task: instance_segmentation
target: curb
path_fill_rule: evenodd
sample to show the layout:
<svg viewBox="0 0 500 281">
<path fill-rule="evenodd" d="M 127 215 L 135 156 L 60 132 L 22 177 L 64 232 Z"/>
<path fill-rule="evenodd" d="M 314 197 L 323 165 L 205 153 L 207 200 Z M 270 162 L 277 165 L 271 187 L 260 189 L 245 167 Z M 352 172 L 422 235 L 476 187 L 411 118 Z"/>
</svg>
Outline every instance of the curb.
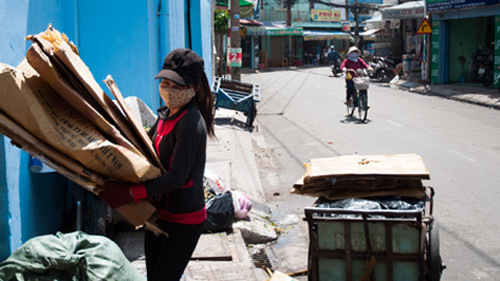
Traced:
<svg viewBox="0 0 500 281">
<path fill-rule="evenodd" d="M 466 92 L 462 92 L 451 89 L 447 89 L 443 92 L 438 91 L 432 89 L 432 86 L 424 85 L 420 84 L 422 83 L 411 82 L 408 81 L 403 83 L 395 85 L 397 89 L 404 90 L 414 93 L 431 96 L 436 96 L 448 99 L 477 105 L 498 110 L 500 110 L 500 103 L 496 103 L 492 100 L 486 101 L 475 100 L 470 97 L 471 95 L 477 97 L 484 97 L 488 96 L 487 94 L 473 93 Z M 381 86 L 391 87 L 392 85 L 388 83 Z"/>
</svg>

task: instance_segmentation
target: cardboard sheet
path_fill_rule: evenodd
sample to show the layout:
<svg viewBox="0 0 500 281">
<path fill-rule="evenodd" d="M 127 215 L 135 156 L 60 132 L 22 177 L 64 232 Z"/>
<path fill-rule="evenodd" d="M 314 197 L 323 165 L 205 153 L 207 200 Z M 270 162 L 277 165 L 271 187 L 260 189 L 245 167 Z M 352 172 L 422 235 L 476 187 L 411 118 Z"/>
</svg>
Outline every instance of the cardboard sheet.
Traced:
<svg viewBox="0 0 500 281">
<path fill-rule="evenodd" d="M 138 154 L 141 154 L 127 139 L 123 137 L 120 131 L 113 125 L 96 109 L 95 105 L 90 104 L 87 99 L 83 98 L 81 94 L 68 82 L 68 78 L 62 75 L 55 66 L 51 63 L 50 59 L 37 44 L 33 44 L 27 51 L 26 58 L 31 67 L 37 72 L 44 81 L 48 82 L 53 89 L 65 100 L 83 115 L 87 117 L 108 139 Z"/>
<path fill-rule="evenodd" d="M 327 177 L 333 177 L 353 175 L 361 176 L 364 175 L 393 176 L 408 177 L 423 179 L 429 179 L 429 172 L 425 166 L 421 157 L 415 154 L 395 154 L 393 155 L 370 155 L 366 156 L 358 155 L 350 155 L 326 158 L 311 159 L 306 166 L 306 170 L 304 182 L 308 182 L 318 178 Z"/>
<path fill-rule="evenodd" d="M 49 25 L 46 31 L 34 36 L 26 37 L 34 42 L 27 54 L 26 62 L 19 64 L 24 71 L 0 63 L 0 129 L 0 133 L 10 138 L 14 143 L 58 172 L 93 193 L 98 193 L 107 178 L 130 183 L 137 183 L 160 176 L 161 172 L 154 158 L 155 154 L 149 139 L 138 133 L 138 126 L 132 126 L 120 110 L 99 86 L 88 68 L 81 59 L 76 48 L 67 38 Z M 153 221 L 156 208 L 145 199 L 136 204 L 132 202 L 116 209 L 135 227 L 144 226 L 148 229 L 161 233 Z"/>
<path fill-rule="evenodd" d="M 353 155 L 325 158 L 311 159 L 306 165 L 306 173 L 294 183 L 291 193 L 326 198 L 332 200 L 336 200 L 348 198 L 356 198 L 386 196 L 401 196 L 419 198 L 425 197 L 425 189 L 422 183 L 422 179 L 429 179 L 429 172 L 425 167 L 421 157 L 415 154 L 397 154 L 393 155 L 373 155 L 367 156 Z"/>
<path fill-rule="evenodd" d="M 62 153 L 74 159 L 90 170 L 102 175 L 126 182 L 134 183 L 158 177 L 161 173 L 159 169 L 150 163 L 141 155 L 136 154 L 125 148 L 108 141 L 95 127 L 92 123 L 57 95 L 51 87 L 43 80 L 35 76 L 25 77 L 23 73 L 14 68 L 0 64 L 0 109 L 14 121 L 42 141 L 49 144 Z"/>
<path fill-rule="evenodd" d="M 167 173 L 161 162 L 154 149 L 153 144 L 142 125 L 138 118 L 134 114 L 125 101 L 123 97 L 111 75 L 108 75 L 104 81 L 116 99 L 121 108 L 128 120 L 131 127 L 136 133 L 141 141 L 144 145 L 146 150 L 146 154 L 150 162 L 155 163 L 157 167 L 161 169 L 162 173 Z"/>
<path fill-rule="evenodd" d="M 41 49 L 48 55 L 51 60 L 52 64 L 56 66 L 66 76 L 72 79 L 73 85 L 91 105 L 105 117 L 108 118 L 108 122 L 116 126 L 131 143 L 145 155 L 146 153 L 144 146 L 129 125 L 127 121 L 116 106 L 111 99 L 102 89 L 96 81 L 90 70 L 75 51 L 68 43 L 57 36 L 59 32 L 50 26 L 45 32 L 29 37 L 34 43 L 40 45 Z"/>
<path fill-rule="evenodd" d="M 0 111 L 0 132 L 19 145 L 21 145 L 21 148 L 29 153 L 45 162 L 50 166 L 57 171 L 61 167 L 70 171 L 80 176 L 78 179 L 79 182 L 84 182 L 82 186 L 87 187 L 92 187 L 90 191 L 95 192 L 94 186 L 101 186 L 104 182 L 104 178 L 98 174 L 92 172 L 76 161 L 47 144 L 36 138 Z M 71 177 L 75 177 L 72 174 Z M 53 167 L 55 165 L 58 167 Z"/>
</svg>

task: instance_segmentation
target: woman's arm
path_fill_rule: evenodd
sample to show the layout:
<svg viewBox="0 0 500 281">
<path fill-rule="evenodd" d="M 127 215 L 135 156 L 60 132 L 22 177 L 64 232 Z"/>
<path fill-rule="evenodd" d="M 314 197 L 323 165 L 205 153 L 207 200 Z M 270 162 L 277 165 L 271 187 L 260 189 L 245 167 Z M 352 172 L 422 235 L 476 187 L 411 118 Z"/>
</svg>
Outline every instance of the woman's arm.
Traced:
<svg viewBox="0 0 500 281">
<path fill-rule="evenodd" d="M 360 63 L 362 64 L 363 68 L 370 68 L 370 66 L 361 58 L 359 58 Z"/>
<path fill-rule="evenodd" d="M 347 60 L 349 59 L 345 59 L 342 63 L 340 68 L 341 68 L 342 71 L 344 68 L 347 68 Z"/>
</svg>

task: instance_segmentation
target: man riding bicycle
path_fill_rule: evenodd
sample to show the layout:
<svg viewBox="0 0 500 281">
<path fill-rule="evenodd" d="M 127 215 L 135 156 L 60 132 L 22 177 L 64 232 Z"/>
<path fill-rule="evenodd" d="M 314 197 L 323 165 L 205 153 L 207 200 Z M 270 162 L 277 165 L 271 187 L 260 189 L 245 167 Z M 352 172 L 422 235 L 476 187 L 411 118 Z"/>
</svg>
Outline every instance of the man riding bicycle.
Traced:
<svg viewBox="0 0 500 281">
<path fill-rule="evenodd" d="M 352 94 L 356 91 L 352 78 L 358 76 L 357 70 L 368 69 L 368 71 L 374 71 L 361 57 L 361 51 L 355 46 L 351 46 L 347 54 L 347 58 L 343 62 L 341 66 L 342 71 L 346 73 L 346 86 L 347 90 L 346 97 L 346 104 L 350 103 L 350 98 Z"/>
</svg>

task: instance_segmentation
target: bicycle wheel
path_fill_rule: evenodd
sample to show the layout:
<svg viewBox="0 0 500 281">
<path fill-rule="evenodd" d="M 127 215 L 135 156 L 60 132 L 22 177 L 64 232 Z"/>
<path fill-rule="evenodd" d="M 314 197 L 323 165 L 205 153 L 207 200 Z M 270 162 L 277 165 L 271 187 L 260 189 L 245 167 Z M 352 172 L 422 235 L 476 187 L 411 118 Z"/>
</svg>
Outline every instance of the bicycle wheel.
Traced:
<svg viewBox="0 0 500 281">
<path fill-rule="evenodd" d="M 354 95 L 356 94 L 353 94 L 349 99 L 347 105 L 346 103 L 347 111 L 347 112 L 349 116 L 353 116 L 355 109 L 355 102 Z"/>
<path fill-rule="evenodd" d="M 359 115 L 359 119 L 364 122 L 367 118 L 368 104 L 367 99 L 367 95 L 366 91 L 363 91 L 359 96 L 359 106 L 358 111 Z"/>
</svg>

